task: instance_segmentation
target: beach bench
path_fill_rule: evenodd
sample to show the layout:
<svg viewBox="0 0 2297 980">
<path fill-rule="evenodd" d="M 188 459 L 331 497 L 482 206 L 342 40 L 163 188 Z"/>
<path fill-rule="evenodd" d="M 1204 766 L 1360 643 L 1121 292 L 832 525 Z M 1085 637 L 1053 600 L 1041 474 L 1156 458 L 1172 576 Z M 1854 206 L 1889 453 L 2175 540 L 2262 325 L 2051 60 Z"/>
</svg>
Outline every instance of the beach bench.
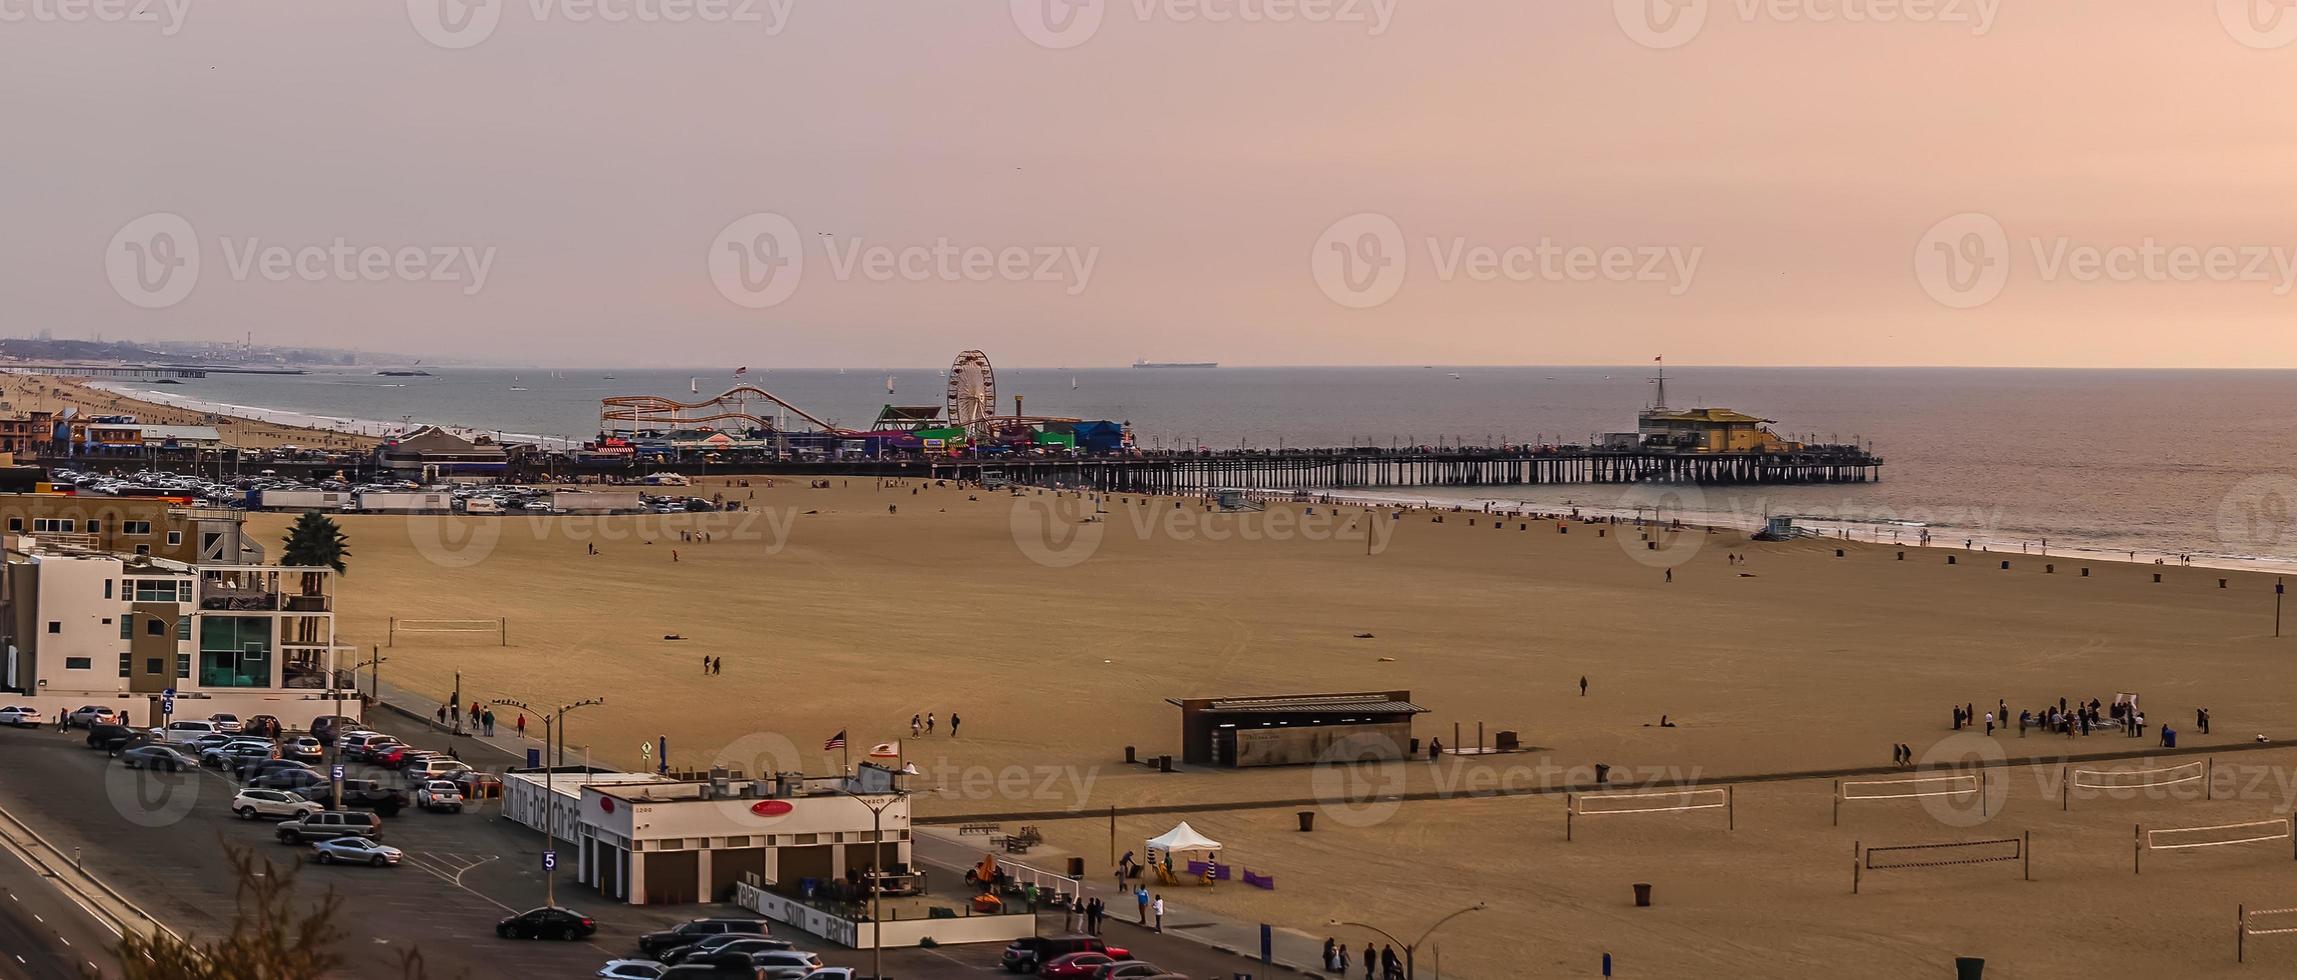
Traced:
<svg viewBox="0 0 2297 980">
<path fill-rule="evenodd" d="M 1018 833 L 1005 836 L 1002 841 L 1005 851 L 1009 853 L 1027 853 L 1034 845 L 1042 843 L 1044 839 L 1039 829 L 1034 826 L 1023 826 Z"/>
</svg>

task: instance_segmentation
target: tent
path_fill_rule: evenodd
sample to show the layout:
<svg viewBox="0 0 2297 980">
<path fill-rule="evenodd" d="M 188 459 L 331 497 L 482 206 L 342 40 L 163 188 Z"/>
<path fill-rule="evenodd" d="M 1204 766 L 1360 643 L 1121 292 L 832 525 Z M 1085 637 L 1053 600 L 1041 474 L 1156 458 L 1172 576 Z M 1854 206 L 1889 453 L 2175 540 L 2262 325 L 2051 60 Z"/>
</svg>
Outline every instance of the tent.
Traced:
<svg viewBox="0 0 2297 980">
<path fill-rule="evenodd" d="M 1209 854 L 1221 850 L 1222 844 L 1209 838 L 1194 830 L 1187 822 L 1183 821 L 1162 836 L 1148 840 L 1146 845 L 1153 861 L 1158 854 L 1174 852 Z"/>
</svg>

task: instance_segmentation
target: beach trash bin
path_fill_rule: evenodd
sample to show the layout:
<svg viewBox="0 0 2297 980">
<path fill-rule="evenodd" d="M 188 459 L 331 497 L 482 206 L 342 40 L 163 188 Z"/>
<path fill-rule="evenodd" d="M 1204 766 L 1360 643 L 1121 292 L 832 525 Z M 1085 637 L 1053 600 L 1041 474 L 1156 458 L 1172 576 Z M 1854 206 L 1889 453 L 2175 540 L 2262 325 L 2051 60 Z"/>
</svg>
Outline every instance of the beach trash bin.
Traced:
<svg viewBox="0 0 2297 980">
<path fill-rule="evenodd" d="M 1313 832 L 1315 810 L 1302 810 L 1297 812 L 1299 832 Z"/>
<path fill-rule="evenodd" d="M 1137 761 L 1136 747 L 1129 745 L 1125 747 L 1125 763 L 1134 765 Z"/>
<path fill-rule="evenodd" d="M 1085 859 L 1080 856 L 1072 856 L 1067 859 L 1067 872 L 1070 877 L 1081 879 L 1085 873 Z"/>
<path fill-rule="evenodd" d="M 1640 907 L 1651 907 L 1652 885 L 1648 883 L 1633 883 L 1633 888 L 1635 899 L 1635 906 Z"/>
<path fill-rule="evenodd" d="M 1160 772 L 1165 773 L 1170 773 L 1173 771 L 1172 758 L 1169 754 L 1158 756 L 1158 767 Z"/>
<path fill-rule="evenodd" d="M 1956 980 L 1982 980 L 1985 962 L 1983 958 L 1975 957 L 1959 957 L 1955 958 Z"/>
<path fill-rule="evenodd" d="M 1611 767 L 1607 764 L 1597 763 L 1594 767 L 1596 784 L 1603 785 L 1608 783 L 1608 778 Z"/>
<path fill-rule="evenodd" d="M 1415 757 L 1421 752 L 1421 740 L 1417 737 L 1411 737 L 1408 741 L 1408 755 Z"/>
</svg>

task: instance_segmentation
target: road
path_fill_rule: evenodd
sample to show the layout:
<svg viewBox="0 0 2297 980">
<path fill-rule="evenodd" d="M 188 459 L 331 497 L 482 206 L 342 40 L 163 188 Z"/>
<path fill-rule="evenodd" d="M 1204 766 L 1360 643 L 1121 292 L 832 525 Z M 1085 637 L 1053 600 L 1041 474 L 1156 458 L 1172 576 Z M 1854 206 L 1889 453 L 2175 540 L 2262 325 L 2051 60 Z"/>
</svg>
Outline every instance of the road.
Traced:
<svg viewBox="0 0 2297 980">
<path fill-rule="evenodd" d="M 216 772 L 159 773 L 124 769 L 103 753 L 87 749 L 81 732 L 0 730 L 0 806 L 65 854 L 78 854 L 86 870 L 179 932 L 212 938 L 230 930 L 237 879 L 229 854 L 236 848 L 274 865 L 268 873 L 298 874 L 299 895 L 314 902 L 330 888 L 344 899 L 341 977 L 399 980 L 402 951 L 419 948 L 431 976 L 590 977 L 606 959 L 633 955 L 636 935 L 702 914 L 748 914 L 725 906 L 637 907 L 607 904 L 563 873 L 558 880 L 559 901 L 595 916 L 600 934 L 580 943 L 514 942 L 495 938 L 493 923 L 514 911 L 542 904 L 541 836 L 481 805 L 455 815 L 410 810 L 386 820 L 383 839 L 407 854 L 401 868 L 299 865 L 303 849 L 278 844 L 266 823 L 241 821 L 227 810 L 236 787 Z M 77 978 L 84 963 L 96 962 L 115 975 L 112 928 L 20 856 L 0 853 L 0 980 Z M 1112 924 L 1107 939 L 1171 971 L 1221 980 L 1253 971 L 1253 964 L 1193 942 Z M 886 973 L 893 978 L 967 978 L 997 974 L 994 946 L 887 950 Z M 868 966 L 868 951 L 848 951 L 798 935 L 800 946 L 818 951 L 831 965 Z M 446 738 L 409 724 L 383 724 L 415 744 L 443 745 Z M 1060 930 L 1060 916 L 1049 915 L 1046 931 Z"/>
</svg>

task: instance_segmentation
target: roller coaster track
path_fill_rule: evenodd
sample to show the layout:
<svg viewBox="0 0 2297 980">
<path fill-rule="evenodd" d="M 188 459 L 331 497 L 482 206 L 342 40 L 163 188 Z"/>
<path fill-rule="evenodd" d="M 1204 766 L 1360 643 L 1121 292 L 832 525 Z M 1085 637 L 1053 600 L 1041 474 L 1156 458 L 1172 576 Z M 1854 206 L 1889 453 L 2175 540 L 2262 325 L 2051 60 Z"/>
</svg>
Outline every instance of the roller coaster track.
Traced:
<svg viewBox="0 0 2297 980">
<path fill-rule="evenodd" d="M 659 396 L 618 396 L 602 399 L 601 422 L 621 421 L 633 423 L 633 428 L 644 422 L 656 427 L 674 428 L 732 420 L 744 421 L 762 429 L 776 428 L 773 420 L 738 410 L 725 411 L 727 401 L 736 401 L 738 408 L 749 399 L 738 396 L 755 396 L 782 408 L 827 432 L 842 435 L 853 435 L 855 431 L 831 424 L 765 390 L 741 384 L 710 399 L 697 402 L 682 402 Z M 689 410 L 717 410 L 705 415 L 688 415 Z"/>
</svg>

